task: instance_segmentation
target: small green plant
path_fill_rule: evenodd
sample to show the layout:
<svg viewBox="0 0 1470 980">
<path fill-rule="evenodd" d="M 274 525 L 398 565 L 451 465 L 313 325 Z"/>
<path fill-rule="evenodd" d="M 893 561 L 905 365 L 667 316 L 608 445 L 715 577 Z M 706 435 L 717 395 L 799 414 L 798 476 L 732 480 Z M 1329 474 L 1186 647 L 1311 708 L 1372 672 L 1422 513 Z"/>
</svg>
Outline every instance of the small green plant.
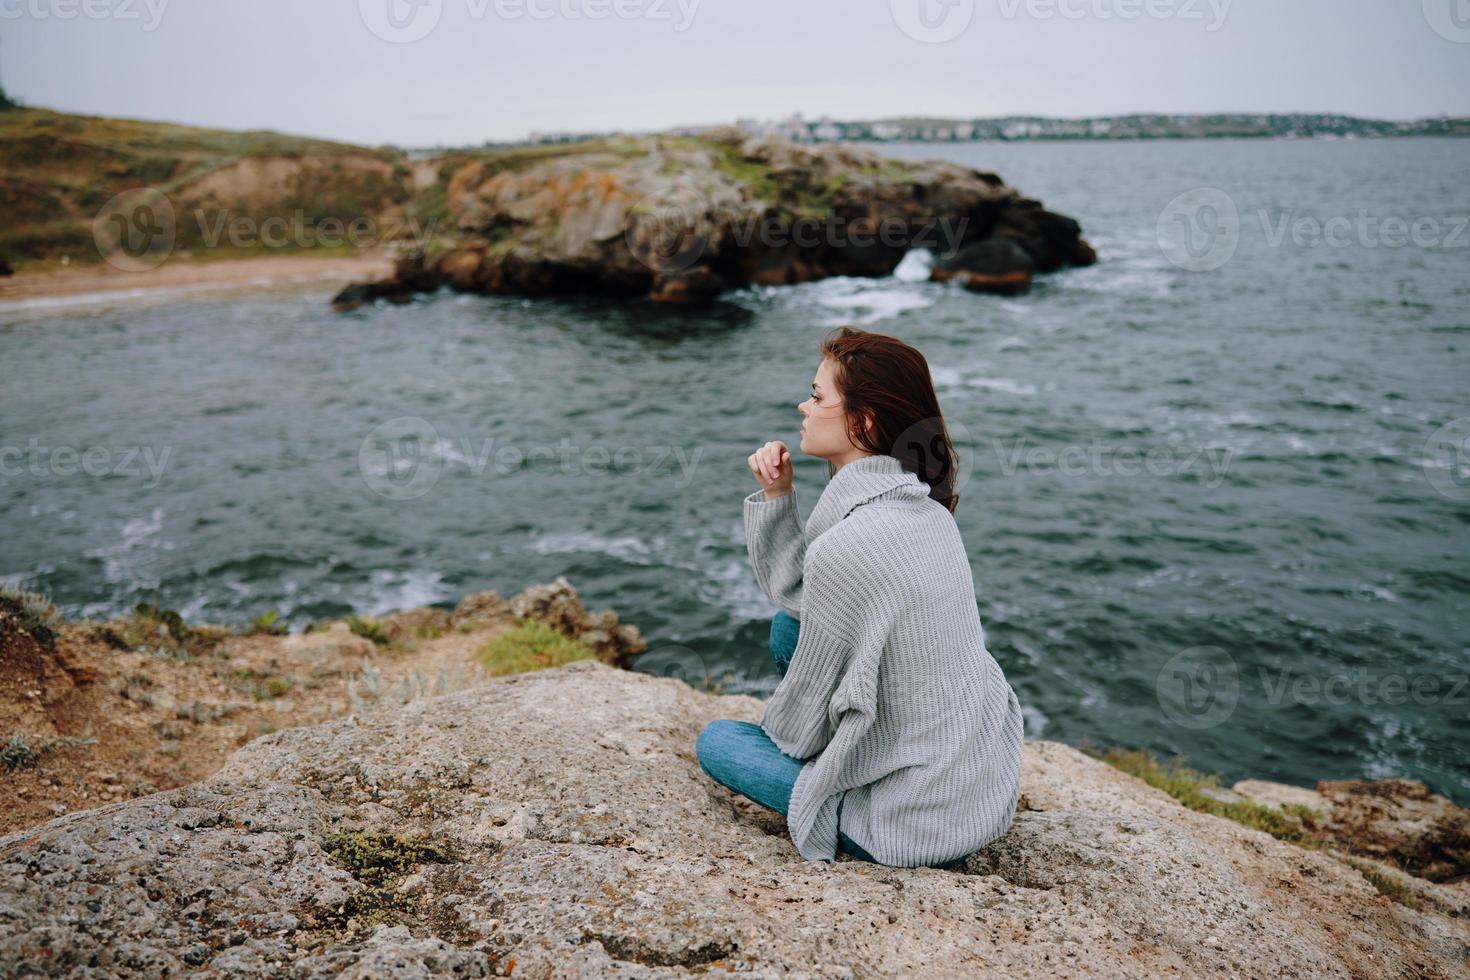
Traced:
<svg viewBox="0 0 1470 980">
<path fill-rule="evenodd" d="M 175 642 L 182 642 L 188 637 L 188 628 L 177 611 L 160 607 L 156 599 L 145 602 L 139 602 L 134 609 L 134 616 L 138 618 L 156 623 L 163 627 Z"/>
<path fill-rule="evenodd" d="M 36 765 L 41 756 L 56 749 L 87 746 L 95 744 L 97 740 L 90 719 L 85 724 L 82 732 L 75 736 L 60 736 L 43 742 L 33 747 L 28 739 L 19 734 L 11 734 L 0 747 L 0 762 L 8 772 Z"/>
<path fill-rule="evenodd" d="M 1397 903 L 1416 910 L 1423 911 L 1426 904 L 1399 881 L 1385 874 L 1380 868 L 1369 862 L 1340 857 L 1339 860 L 1357 870 L 1380 894 Z"/>
<path fill-rule="evenodd" d="M 0 748 L 0 762 L 10 771 L 33 766 L 37 758 L 37 753 L 31 746 L 24 736 L 17 734 L 12 734 Z"/>
<path fill-rule="evenodd" d="M 352 633 L 370 640 L 377 645 L 386 646 L 390 645 L 390 639 L 384 631 L 379 620 L 369 617 L 361 617 L 353 615 L 347 617 L 348 626 Z"/>
<path fill-rule="evenodd" d="M 286 635 L 289 631 L 287 624 L 280 620 L 275 610 L 269 610 L 261 613 L 252 620 L 250 632 L 257 634 L 276 635 Z"/>
<path fill-rule="evenodd" d="M 194 655 L 212 650 L 231 635 L 232 631 L 214 626 L 189 627 L 177 611 L 161 607 L 155 599 L 138 603 L 128 616 L 102 629 L 101 637 L 109 644 L 152 655 L 186 661 Z"/>
<path fill-rule="evenodd" d="M 25 591 L 11 585 L 0 585 L 0 612 L 8 613 L 24 631 L 43 647 L 49 648 L 53 647 L 62 623 L 60 615 L 51 602 L 41 595 Z"/>
<path fill-rule="evenodd" d="M 575 661 L 596 658 L 595 652 L 586 644 L 566 636 L 540 620 L 522 619 L 517 626 L 494 637 L 477 651 L 477 656 L 491 676 L 499 676 L 532 670 L 556 667 Z"/>
</svg>

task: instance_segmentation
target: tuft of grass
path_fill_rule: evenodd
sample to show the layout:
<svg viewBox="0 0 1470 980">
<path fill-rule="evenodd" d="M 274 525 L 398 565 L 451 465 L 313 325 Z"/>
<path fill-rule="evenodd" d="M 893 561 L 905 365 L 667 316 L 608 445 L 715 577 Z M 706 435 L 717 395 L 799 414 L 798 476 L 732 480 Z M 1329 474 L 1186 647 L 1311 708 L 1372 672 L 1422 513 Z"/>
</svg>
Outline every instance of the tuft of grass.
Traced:
<svg viewBox="0 0 1470 980">
<path fill-rule="evenodd" d="M 1339 860 L 1358 871 L 1379 893 L 1394 902 L 1419 911 L 1425 910 L 1425 903 L 1416 896 L 1400 882 L 1384 874 L 1380 868 L 1368 862 L 1342 857 Z"/>
<path fill-rule="evenodd" d="M 379 620 L 374 618 L 351 615 L 346 620 L 352 633 L 365 638 L 380 646 L 387 646 L 392 642 L 386 633 L 385 633 Z"/>
<path fill-rule="evenodd" d="M 42 756 L 57 749 L 81 747 L 96 744 L 97 740 L 89 718 L 80 734 L 75 736 L 62 736 L 51 739 L 34 746 L 24 736 L 17 733 L 9 736 L 0 748 L 0 763 L 9 771 L 35 766 Z"/>
<path fill-rule="evenodd" d="M 10 771 L 33 766 L 36 762 L 38 754 L 25 737 L 18 734 L 12 734 L 0 748 L 0 762 Z"/>
<path fill-rule="evenodd" d="M 252 620 L 249 632 L 256 634 L 278 635 L 286 635 L 289 631 L 287 624 L 280 620 L 275 610 L 268 610 L 259 614 Z"/>
<path fill-rule="evenodd" d="M 1222 789 L 1218 775 L 1201 772 L 1184 765 L 1178 757 L 1163 761 L 1145 750 L 1128 750 L 1113 748 L 1102 753 L 1099 758 L 1118 769 L 1135 776 L 1152 786 L 1164 791 L 1190 809 L 1222 817 L 1267 833 L 1276 838 L 1306 847 L 1321 848 L 1325 842 L 1315 833 L 1311 809 L 1295 805 L 1282 808 L 1267 806 L 1247 800 L 1225 803 L 1212 798 L 1202 791 L 1209 789 Z"/>
<path fill-rule="evenodd" d="M 562 634 L 540 620 L 522 619 L 518 626 L 494 637 L 478 650 L 476 655 L 491 676 L 500 676 L 533 670 L 557 667 L 574 661 L 597 658 L 595 652 L 586 644 Z"/>
<path fill-rule="evenodd" d="M 284 696 L 292 690 L 293 685 L 290 678 L 277 674 L 260 672 L 245 668 L 235 668 L 232 672 L 223 678 L 229 686 L 258 700 L 268 700 Z"/>
<path fill-rule="evenodd" d="M 182 643 L 188 636 L 188 628 L 177 611 L 160 607 L 156 599 L 145 602 L 139 602 L 133 610 L 134 617 L 158 625 L 177 643 Z"/>
<path fill-rule="evenodd" d="M 0 610 L 14 617 L 20 628 L 26 632 L 40 645 L 49 649 L 53 647 L 61 626 L 62 621 L 59 613 L 48 599 L 38 594 L 25 591 L 10 585 L 0 585 Z"/>
<path fill-rule="evenodd" d="M 188 626 L 177 611 L 161 607 L 156 600 L 137 603 L 130 616 L 95 630 L 97 638 L 115 647 L 181 661 L 188 661 L 197 655 L 212 652 L 234 634 L 233 630 L 213 625 Z"/>
</svg>

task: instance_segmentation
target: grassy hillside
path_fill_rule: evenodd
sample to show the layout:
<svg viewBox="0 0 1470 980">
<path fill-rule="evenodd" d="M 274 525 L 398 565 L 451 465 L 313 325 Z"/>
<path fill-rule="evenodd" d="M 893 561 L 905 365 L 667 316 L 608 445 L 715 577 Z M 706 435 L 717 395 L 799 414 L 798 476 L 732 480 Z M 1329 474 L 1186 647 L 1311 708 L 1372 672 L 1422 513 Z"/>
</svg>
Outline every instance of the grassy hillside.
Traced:
<svg viewBox="0 0 1470 980">
<path fill-rule="evenodd" d="M 182 211 L 200 208 L 258 219 L 302 207 L 313 217 L 334 216 L 346 219 L 379 214 L 387 207 L 406 199 L 409 169 L 401 152 L 392 148 L 374 149 L 265 131 L 234 132 L 160 123 L 65 114 L 43 109 L 15 108 L 0 112 L 0 210 L 8 218 L 0 230 L 0 254 L 18 265 L 67 257 L 76 261 L 97 261 L 101 257 L 92 235 L 92 219 L 116 193 L 149 186 L 163 193 Z M 199 246 L 200 221 L 180 213 L 179 246 Z"/>
</svg>

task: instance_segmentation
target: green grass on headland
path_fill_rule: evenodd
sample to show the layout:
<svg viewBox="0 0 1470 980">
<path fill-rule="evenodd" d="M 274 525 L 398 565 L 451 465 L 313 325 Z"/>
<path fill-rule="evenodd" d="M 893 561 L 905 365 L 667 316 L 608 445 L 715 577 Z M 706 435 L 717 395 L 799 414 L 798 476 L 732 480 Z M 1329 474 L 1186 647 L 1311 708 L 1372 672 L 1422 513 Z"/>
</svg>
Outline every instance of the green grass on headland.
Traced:
<svg viewBox="0 0 1470 980">
<path fill-rule="evenodd" d="M 527 619 L 516 627 L 496 636 L 477 651 L 477 655 L 491 677 L 532 670 L 555 667 L 578 660 L 595 659 L 596 654 L 590 647 L 557 631 L 542 621 Z"/>
</svg>

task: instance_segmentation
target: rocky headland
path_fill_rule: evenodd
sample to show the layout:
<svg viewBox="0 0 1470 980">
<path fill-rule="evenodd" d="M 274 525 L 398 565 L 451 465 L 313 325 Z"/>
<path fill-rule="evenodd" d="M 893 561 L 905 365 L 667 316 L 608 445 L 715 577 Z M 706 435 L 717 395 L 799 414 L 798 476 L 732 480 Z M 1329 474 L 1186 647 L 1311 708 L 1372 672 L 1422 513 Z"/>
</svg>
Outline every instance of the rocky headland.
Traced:
<svg viewBox="0 0 1470 980">
<path fill-rule="evenodd" d="M 852 144 L 805 146 L 777 138 L 746 136 L 731 127 L 692 137 L 653 136 L 595 140 L 535 159 L 467 158 L 443 162 L 444 222 L 453 234 L 428 248 L 407 252 L 389 279 L 348 287 L 335 300 L 345 310 L 379 298 L 400 302 L 443 285 L 465 292 L 644 297 L 660 302 L 707 302 L 729 288 L 798 283 L 831 276 L 886 276 L 912 248 L 933 253 L 932 279 L 958 279 L 975 291 L 1014 293 L 1028 289 L 1033 273 L 1092 264 L 1097 257 L 1073 219 L 1049 211 L 993 174 L 941 161 L 904 162 Z"/>
<path fill-rule="evenodd" d="M 46 820 L 12 820 L 0 843 L 0 973 L 80 976 L 677 976 L 723 972 L 767 976 L 971 975 L 1039 976 L 1464 977 L 1470 952 L 1470 886 L 1455 856 L 1465 843 L 1466 811 L 1408 781 L 1290 787 L 1250 780 L 1210 791 L 1236 820 L 1199 811 L 1094 756 L 1054 741 L 1026 744 L 1020 809 L 1010 832 L 954 871 L 801 860 L 780 818 L 708 779 L 693 754 L 695 736 L 713 718 L 759 720 L 764 703 L 638 669 L 645 642 L 611 611 L 589 614 L 564 578 L 505 599 L 492 592 L 469 596 L 454 609 L 426 608 L 283 635 L 266 616 L 249 631 L 191 626 L 154 607 L 108 623 L 61 623 L 37 601 L 0 601 L 0 703 L 8 714 L 6 797 L 12 807 L 21 781 L 59 772 L 99 792 Z M 154 779 L 194 743 L 197 772 L 164 788 L 121 784 L 115 770 L 151 766 Z M 96 722 L 99 740 L 70 738 L 85 717 Z M 48 745 L 17 759 L 19 734 Z M 273 724 L 259 725 L 261 706 L 278 702 Z M 1274 833 L 1242 824 L 1247 812 Z"/>
</svg>

